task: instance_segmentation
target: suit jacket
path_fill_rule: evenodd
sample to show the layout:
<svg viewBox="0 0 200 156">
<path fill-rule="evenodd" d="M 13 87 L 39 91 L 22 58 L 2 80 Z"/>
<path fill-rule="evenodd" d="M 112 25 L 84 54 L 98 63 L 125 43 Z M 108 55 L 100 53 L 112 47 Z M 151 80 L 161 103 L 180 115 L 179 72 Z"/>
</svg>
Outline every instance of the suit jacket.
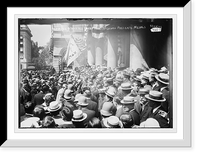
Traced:
<svg viewBox="0 0 200 156">
<path fill-rule="evenodd" d="M 169 103 L 169 89 L 167 88 L 161 88 L 161 92 L 163 93 L 163 97 L 167 100 L 165 102 L 161 102 L 163 103 L 161 104 L 165 111 L 168 112 L 169 112 L 169 107 L 171 107 Z"/>
<path fill-rule="evenodd" d="M 140 125 L 140 116 L 138 112 L 134 109 L 133 109 L 128 112 L 130 114 L 133 120 L 135 125 Z M 123 113 L 127 113 L 127 112 L 124 112 L 123 107 L 121 107 L 118 109 L 117 110 L 115 117 L 116 115 L 119 119 L 120 117 Z"/>
<path fill-rule="evenodd" d="M 87 99 L 88 104 L 87 109 L 95 111 L 95 116 L 98 117 L 99 116 L 98 107 L 97 103 L 91 100 L 92 99 Z"/>
<path fill-rule="evenodd" d="M 106 102 L 105 96 L 104 95 L 100 95 L 99 99 L 98 100 L 98 111 L 100 111 L 101 110 L 104 103 L 105 102 Z"/>
<path fill-rule="evenodd" d="M 155 112 L 150 115 L 150 117 L 154 118 L 158 121 L 161 128 L 169 128 L 168 115 L 164 110 L 164 109 L 162 106 L 158 108 Z"/>
<path fill-rule="evenodd" d="M 140 114 L 142 109 L 142 107 L 140 103 L 140 96 L 138 94 L 135 98 L 136 101 L 134 105 L 134 109 Z"/>
<path fill-rule="evenodd" d="M 73 101 L 72 100 L 68 100 L 64 99 L 63 104 L 65 106 L 71 108 L 72 111 L 76 110 L 77 108 Z"/>
<path fill-rule="evenodd" d="M 134 109 L 133 109 L 128 112 L 131 116 L 134 122 L 134 125 L 140 125 L 140 117 L 138 112 Z"/>
<path fill-rule="evenodd" d="M 147 118 L 153 118 L 157 120 L 161 128 L 169 128 L 168 118 L 168 114 L 165 112 L 163 107 L 161 106 L 154 112 L 153 113 L 153 108 L 147 105 L 146 105 L 140 116 L 141 119 L 140 122 L 146 121 Z"/>
<path fill-rule="evenodd" d="M 40 92 L 34 96 L 34 100 L 33 100 L 35 107 L 37 105 L 41 105 L 44 101 L 43 96 L 44 98 L 45 94 L 41 92 Z"/>
<path fill-rule="evenodd" d="M 82 108 L 83 113 L 86 113 L 87 115 L 87 117 L 85 121 L 84 122 L 84 123 L 88 123 L 94 116 L 95 118 L 95 111 L 87 109 L 88 108 Z"/>
<path fill-rule="evenodd" d="M 146 121 L 147 118 L 149 118 L 152 112 L 152 107 L 151 107 L 147 104 L 143 107 L 145 108 L 141 111 L 140 116 L 140 123 L 144 121 Z"/>
</svg>

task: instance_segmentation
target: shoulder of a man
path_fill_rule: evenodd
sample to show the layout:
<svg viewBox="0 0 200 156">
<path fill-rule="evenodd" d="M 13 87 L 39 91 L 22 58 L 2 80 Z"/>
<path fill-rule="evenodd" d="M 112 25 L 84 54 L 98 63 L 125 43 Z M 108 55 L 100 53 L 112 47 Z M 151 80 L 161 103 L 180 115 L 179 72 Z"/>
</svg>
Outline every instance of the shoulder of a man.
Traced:
<svg viewBox="0 0 200 156">
<path fill-rule="evenodd" d="M 156 115 L 159 117 L 167 119 L 168 117 L 168 113 L 163 110 L 161 110 L 159 109 Z"/>
<path fill-rule="evenodd" d="M 97 105 L 98 104 L 94 101 L 90 99 L 87 100 L 88 103 L 93 105 Z"/>
</svg>

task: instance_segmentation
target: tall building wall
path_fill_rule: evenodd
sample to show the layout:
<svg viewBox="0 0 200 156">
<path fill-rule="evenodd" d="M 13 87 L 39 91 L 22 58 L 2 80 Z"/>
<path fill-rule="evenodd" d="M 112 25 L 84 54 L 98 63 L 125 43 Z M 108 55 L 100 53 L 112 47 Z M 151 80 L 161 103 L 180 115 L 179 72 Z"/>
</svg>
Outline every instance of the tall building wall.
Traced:
<svg viewBox="0 0 200 156">
<path fill-rule="evenodd" d="M 19 43 L 20 49 L 20 54 L 19 52 L 21 67 L 22 69 L 26 69 L 31 62 L 32 57 L 31 56 L 31 48 L 32 44 L 31 43 L 31 39 L 32 35 L 30 29 L 27 27 L 29 26 L 23 25 L 21 26 L 20 27 L 20 36 L 23 38 L 21 39 L 22 43 L 20 45 Z"/>
</svg>

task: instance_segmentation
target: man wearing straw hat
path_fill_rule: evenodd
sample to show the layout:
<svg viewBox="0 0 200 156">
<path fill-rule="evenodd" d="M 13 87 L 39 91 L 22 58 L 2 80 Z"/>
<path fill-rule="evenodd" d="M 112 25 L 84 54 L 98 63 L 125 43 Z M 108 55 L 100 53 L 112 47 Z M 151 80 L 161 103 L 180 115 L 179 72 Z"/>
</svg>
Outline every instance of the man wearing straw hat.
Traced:
<svg viewBox="0 0 200 156">
<path fill-rule="evenodd" d="M 161 128 L 169 128 L 169 122 L 168 113 L 165 112 L 164 109 L 161 104 L 163 102 L 167 100 L 164 98 L 162 93 L 161 92 L 152 90 L 152 91 L 149 92 L 149 94 L 145 95 L 145 99 L 146 97 L 149 101 L 148 102 L 149 107 L 150 107 L 143 118 L 142 117 L 141 122 L 146 120 L 147 118 L 151 117 L 157 120 L 158 121 Z"/>
<path fill-rule="evenodd" d="M 89 122 L 94 116 L 95 118 L 95 111 L 91 110 L 90 111 L 87 107 L 88 105 L 87 98 L 84 96 L 80 96 L 78 99 L 77 106 L 79 110 L 82 110 L 82 112 L 87 114 L 87 119 L 86 117 L 85 122 Z"/>
<path fill-rule="evenodd" d="M 130 82 L 123 82 L 119 88 L 119 89 L 116 95 L 120 98 L 121 101 L 123 98 L 124 97 L 131 93 L 131 92 L 133 88 Z"/>
<path fill-rule="evenodd" d="M 169 101 L 170 94 L 169 93 L 169 74 L 163 73 L 161 73 L 155 76 L 155 77 L 157 81 L 158 86 L 153 89 L 158 90 L 161 92 L 162 92 L 163 96 L 166 100 L 165 102 L 161 102 L 163 103 L 161 104 L 165 111 L 169 113 L 170 123 L 170 127 L 172 127 L 172 122 L 171 124 L 172 119 L 172 115 L 173 109 L 172 102 Z"/>
<path fill-rule="evenodd" d="M 156 87 L 152 89 L 157 90 L 163 93 L 163 97 L 167 100 L 166 101 L 162 103 L 162 105 L 166 112 L 168 112 L 169 102 L 169 86 L 168 88 L 169 82 L 169 75 L 164 73 L 161 73 L 155 76 L 155 77 L 157 81 L 157 87 Z"/>
<path fill-rule="evenodd" d="M 139 127 L 140 122 L 140 118 L 139 114 L 135 109 L 135 104 L 136 102 L 135 97 L 129 96 L 125 96 L 121 101 L 122 107 L 122 111 L 120 110 L 117 111 L 116 116 L 120 117 L 123 113 L 127 113 L 131 115 L 133 122 L 134 125 L 138 125 Z"/>
</svg>

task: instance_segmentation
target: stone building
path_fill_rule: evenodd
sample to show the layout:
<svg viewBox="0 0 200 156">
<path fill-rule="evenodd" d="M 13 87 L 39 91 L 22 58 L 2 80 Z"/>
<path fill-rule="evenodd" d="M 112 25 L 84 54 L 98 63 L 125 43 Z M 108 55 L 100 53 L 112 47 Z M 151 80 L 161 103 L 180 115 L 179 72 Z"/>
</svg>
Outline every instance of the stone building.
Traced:
<svg viewBox="0 0 200 156">
<path fill-rule="evenodd" d="M 19 45 L 19 53 L 20 69 L 26 69 L 30 67 L 30 66 L 34 66 L 34 64 L 30 61 L 32 60 L 31 51 L 32 43 L 31 38 L 32 36 L 31 31 L 27 25 L 20 25 L 20 31 L 19 42 L 20 40 Z"/>
<path fill-rule="evenodd" d="M 71 34 L 78 35 L 84 37 L 86 32 L 86 40 L 87 48 L 84 52 L 84 58 L 89 65 L 97 65 L 104 66 L 112 68 L 119 67 L 126 67 L 135 70 L 138 68 L 147 68 L 152 67 L 160 69 L 163 65 L 172 69 L 172 64 L 171 60 L 173 51 L 172 44 L 172 19 L 91 19 L 81 19 L 83 20 L 67 21 L 64 23 L 57 23 L 52 25 L 52 34 L 54 41 L 54 68 L 58 70 L 59 63 L 64 58 L 60 54 L 61 49 L 66 48 L 68 44 Z"/>
</svg>

